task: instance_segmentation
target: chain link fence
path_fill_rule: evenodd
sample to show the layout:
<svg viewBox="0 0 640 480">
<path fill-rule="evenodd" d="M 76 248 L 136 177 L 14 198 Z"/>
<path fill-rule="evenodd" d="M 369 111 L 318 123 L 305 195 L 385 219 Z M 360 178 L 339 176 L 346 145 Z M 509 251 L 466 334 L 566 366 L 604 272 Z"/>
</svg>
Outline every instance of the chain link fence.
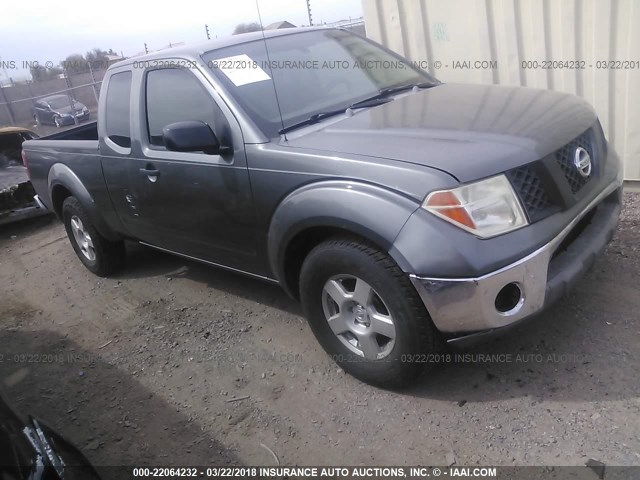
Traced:
<svg viewBox="0 0 640 480">
<path fill-rule="evenodd" d="M 13 126 L 28 128 L 41 136 L 50 134 L 61 129 L 74 127 L 78 120 L 74 118 L 74 123 L 65 127 L 58 127 L 37 122 L 35 116 L 35 107 L 37 101 L 53 95 L 67 95 L 71 107 L 75 101 L 81 103 L 89 109 L 89 119 L 96 120 L 99 94 L 101 86 L 108 64 L 104 62 L 80 64 L 72 61 L 67 67 L 78 70 L 82 73 L 72 73 L 68 70 L 54 78 L 50 78 L 43 80 L 29 80 L 4 84 L 0 83 L 0 127 Z M 359 18 L 343 20 L 324 25 L 346 28 L 364 36 L 366 35 L 364 19 Z M 167 48 L 174 46 L 170 44 Z"/>
<path fill-rule="evenodd" d="M 39 81 L 16 82 L 9 85 L 0 86 L 0 127 L 9 126 L 27 127 L 40 135 L 45 135 L 57 130 L 56 126 L 46 125 L 38 125 L 35 118 L 35 105 L 36 101 L 52 95 L 67 95 L 70 100 L 74 100 L 83 104 L 88 108 L 90 113 L 89 118 L 96 118 L 99 94 L 103 78 L 106 72 L 105 68 L 94 70 L 90 68 L 88 72 L 80 73 L 64 73 L 55 78 Z"/>
</svg>

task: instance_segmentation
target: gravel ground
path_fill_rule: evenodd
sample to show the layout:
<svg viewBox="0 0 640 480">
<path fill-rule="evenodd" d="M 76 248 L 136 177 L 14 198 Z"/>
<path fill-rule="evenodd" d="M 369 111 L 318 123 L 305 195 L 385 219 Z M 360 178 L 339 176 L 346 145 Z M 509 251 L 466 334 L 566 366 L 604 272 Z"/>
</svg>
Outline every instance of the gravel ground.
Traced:
<svg viewBox="0 0 640 480">
<path fill-rule="evenodd" d="M 611 465 L 640 465 L 639 313 L 640 254 L 638 250 L 640 194 L 627 194 L 619 231 L 605 254 L 569 297 L 536 320 L 498 339 L 461 352 L 468 355 L 431 368 L 415 386 L 401 393 L 383 391 L 361 383 L 342 372 L 318 347 L 297 305 L 276 287 L 136 246 L 129 248 L 129 267 L 115 278 L 101 279 L 88 272 L 76 258 L 58 221 L 43 218 L 4 227 L 0 234 L 0 330 L 0 384 L 16 409 L 38 416 L 80 446 L 95 465 L 185 464 L 312 465 L 446 465 L 584 465 L 590 458 Z"/>
</svg>

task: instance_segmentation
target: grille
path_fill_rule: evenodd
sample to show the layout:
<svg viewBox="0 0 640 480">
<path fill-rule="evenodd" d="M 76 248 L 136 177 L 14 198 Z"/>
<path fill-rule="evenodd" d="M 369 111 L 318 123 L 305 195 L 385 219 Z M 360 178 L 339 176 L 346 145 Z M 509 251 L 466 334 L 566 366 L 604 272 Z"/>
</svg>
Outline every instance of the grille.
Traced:
<svg viewBox="0 0 640 480">
<path fill-rule="evenodd" d="M 555 156 L 556 160 L 561 168 L 573 194 L 579 192 L 589 181 L 591 177 L 583 177 L 578 171 L 573 162 L 576 148 L 581 147 L 587 150 L 592 160 L 594 159 L 591 130 L 590 129 L 560 149 L 556 151 Z"/>
<path fill-rule="evenodd" d="M 508 171 L 507 175 L 527 212 L 532 221 L 541 215 L 544 211 L 552 206 L 550 198 L 547 194 L 542 181 L 531 164 Z"/>
</svg>

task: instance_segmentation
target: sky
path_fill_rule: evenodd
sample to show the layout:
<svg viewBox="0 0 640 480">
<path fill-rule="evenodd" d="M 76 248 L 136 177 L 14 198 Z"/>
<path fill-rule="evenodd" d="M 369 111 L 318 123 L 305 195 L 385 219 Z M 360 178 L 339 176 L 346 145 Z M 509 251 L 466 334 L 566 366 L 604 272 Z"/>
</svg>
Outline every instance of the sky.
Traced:
<svg viewBox="0 0 640 480">
<path fill-rule="evenodd" d="M 257 0 L 184 0 L 165 2 L 158 0 L 113 0 L 94 2 L 83 0 L 65 0 L 61 2 L 46 0 L 32 0 L 27 8 L 20 2 L 3 2 L 0 18 L 0 81 L 6 84 L 9 76 L 15 79 L 29 78 L 28 71 L 22 68 L 23 62 L 38 61 L 41 65 L 51 61 L 56 65 L 70 54 L 77 53 L 84 54 L 93 48 L 110 49 L 131 57 L 144 51 L 144 43 L 151 50 L 161 49 L 172 43 L 196 43 L 207 39 L 204 24 L 208 24 L 212 38 L 230 35 L 237 24 L 258 21 Z M 296 25 L 309 25 L 306 0 L 258 0 L 263 24 L 286 20 Z M 362 16 L 362 0 L 310 0 L 313 23 L 330 22 Z M 6 63 L 14 61 L 15 67 Z"/>
</svg>

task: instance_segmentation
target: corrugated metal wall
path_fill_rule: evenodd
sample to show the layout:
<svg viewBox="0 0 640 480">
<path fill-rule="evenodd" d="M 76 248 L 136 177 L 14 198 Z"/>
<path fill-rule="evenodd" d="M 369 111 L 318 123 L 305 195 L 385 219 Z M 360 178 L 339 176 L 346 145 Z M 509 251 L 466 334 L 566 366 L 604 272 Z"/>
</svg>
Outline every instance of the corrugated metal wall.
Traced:
<svg viewBox="0 0 640 480">
<path fill-rule="evenodd" d="M 444 82 L 507 84 L 558 90 L 583 96 L 596 108 L 607 135 L 624 162 L 626 180 L 640 180 L 640 0 L 362 0 L 368 36 L 415 61 L 428 62 L 428 70 Z M 575 65 L 585 68 L 562 68 L 557 64 L 542 64 L 544 60 L 565 61 L 584 61 Z M 485 68 L 476 61 L 497 61 L 497 68 Z M 608 68 L 609 61 L 628 61 L 633 63 L 612 65 L 619 68 Z M 529 64 L 523 69 L 522 61 L 539 62 Z"/>
</svg>

